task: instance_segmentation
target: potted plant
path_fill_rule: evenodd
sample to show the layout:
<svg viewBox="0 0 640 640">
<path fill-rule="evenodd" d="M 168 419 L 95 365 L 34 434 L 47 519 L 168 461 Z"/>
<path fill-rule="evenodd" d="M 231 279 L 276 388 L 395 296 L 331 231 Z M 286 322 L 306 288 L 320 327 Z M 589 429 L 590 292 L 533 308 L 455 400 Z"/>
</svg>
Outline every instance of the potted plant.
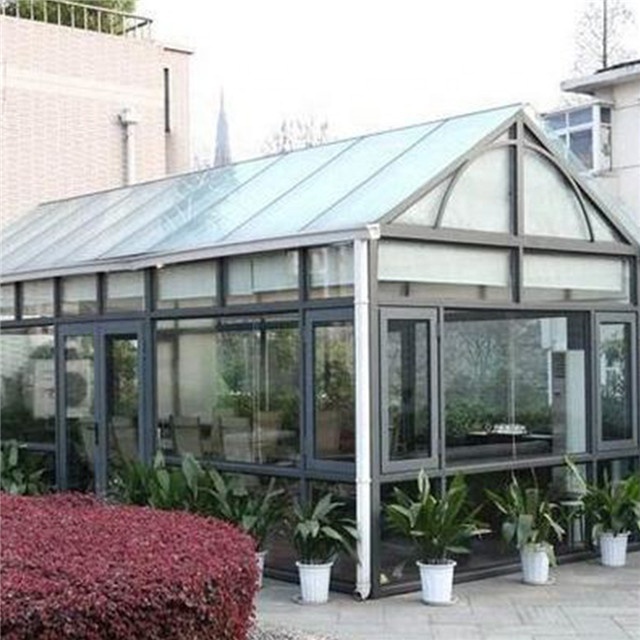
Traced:
<svg viewBox="0 0 640 640">
<path fill-rule="evenodd" d="M 212 504 L 209 510 L 210 514 L 237 526 L 251 536 L 255 540 L 256 558 L 259 570 L 259 587 L 262 588 L 262 579 L 265 559 L 267 552 L 265 545 L 268 537 L 277 525 L 281 522 L 284 511 L 284 506 L 282 498 L 284 490 L 275 488 L 276 478 L 271 479 L 266 489 L 250 491 L 241 477 L 235 476 L 225 477 L 212 468 L 205 471 L 208 480 L 205 484 L 205 492 L 212 498 Z"/>
<path fill-rule="evenodd" d="M 354 520 L 344 515 L 344 503 L 334 500 L 333 496 L 327 493 L 316 502 L 312 501 L 305 505 L 295 502 L 293 506 L 293 518 L 292 525 L 293 541 L 298 557 L 297 564 L 301 588 L 301 602 L 318 604 L 327 602 L 328 598 L 331 568 L 339 552 L 343 551 L 357 560 L 356 544 L 357 534 Z"/>
<path fill-rule="evenodd" d="M 414 541 L 418 548 L 419 558 L 417 565 L 420 570 L 423 602 L 430 604 L 448 604 L 452 602 L 452 589 L 454 570 L 456 563 L 450 556 L 469 553 L 470 542 L 473 537 L 490 531 L 475 517 L 480 508 L 472 510 L 468 507 L 467 486 L 462 475 L 457 475 L 449 485 L 446 492 L 440 498 L 433 492 L 427 475 L 422 469 L 418 476 L 418 494 L 415 500 L 398 488 L 394 486 L 394 501 L 385 506 L 385 513 L 391 528 Z"/>
<path fill-rule="evenodd" d="M 537 486 L 522 488 L 514 474 L 503 494 L 487 490 L 487 494 L 493 503 L 503 516 L 502 535 L 506 542 L 515 544 L 520 553 L 524 582 L 533 585 L 544 585 L 549 583 L 549 567 L 557 565 L 553 544 L 554 539 L 561 540 L 564 534 L 564 530 L 556 519 L 556 514 L 559 510 L 559 506 L 548 500 Z"/>
<path fill-rule="evenodd" d="M 612 567 L 618 567 L 626 565 L 626 553 L 629 535 L 635 530 L 640 530 L 640 474 L 634 474 L 621 481 L 613 482 L 606 473 L 602 485 L 587 483 L 577 469 L 573 461 L 567 460 L 568 465 L 579 484 L 585 514 L 592 524 L 592 540 L 599 545 L 601 565 Z"/>
</svg>

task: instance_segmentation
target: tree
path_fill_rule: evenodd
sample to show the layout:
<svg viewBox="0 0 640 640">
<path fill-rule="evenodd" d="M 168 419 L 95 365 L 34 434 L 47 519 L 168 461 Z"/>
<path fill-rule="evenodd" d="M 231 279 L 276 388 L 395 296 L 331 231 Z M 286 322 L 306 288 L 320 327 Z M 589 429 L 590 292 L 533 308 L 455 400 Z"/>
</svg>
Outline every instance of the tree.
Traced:
<svg viewBox="0 0 640 640">
<path fill-rule="evenodd" d="M 328 129 L 328 124 L 326 120 L 319 122 L 312 116 L 303 117 L 287 118 L 282 120 L 280 127 L 266 139 L 263 145 L 263 150 L 267 153 L 286 153 L 296 149 L 307 148 L 323 144 L 329 140 Z"/>
<path fill-rule="evenodd" d="M 4 0 L 2 14 L 10 16 L 16 16 L 49 23 L 120 35 L 141 25 L 127 17 L 107 12 L 113 11 L 123 13 L 130 13 L 136 10 L 136 0 L 82 0 L 82 4 L 96 9 L 72 5 L 56 0 Z"/>
<path fill-rule="evenodd" d="M 628 0 L 586 0 L 585 7 L 576 25 L 576 38 L 575 42 L 576 54 L 574 65 L 574 74 L 579 75 L 588 75 L 596 71 L 634 58 L 638 56 L 638 52 L 627 47 L 626 42 L 635 24 L 636 17 L 634 11 L 630 6 Z"/>
</svg>

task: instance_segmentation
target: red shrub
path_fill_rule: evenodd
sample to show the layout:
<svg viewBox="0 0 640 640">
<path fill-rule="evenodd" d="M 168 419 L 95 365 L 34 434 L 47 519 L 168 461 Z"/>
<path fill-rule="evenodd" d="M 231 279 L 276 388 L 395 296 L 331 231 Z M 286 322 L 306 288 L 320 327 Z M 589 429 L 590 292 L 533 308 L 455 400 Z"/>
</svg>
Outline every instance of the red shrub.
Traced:
<svg viewBox="0 0 640 640">
<path fill-rule="evenodd" d="M 28 498 L 0 494 L 1 523 L 0 600 L 2 615 L 0 634 L 3 639 L 63 638 L 104 639 L 220 639 L 237 640 L 245 637 L 253 620 L 257 573 L 253 541 L 230 525 L 184 512 L 159 511 L 140 507 L 103 505 L 91 497 L 70 494 Z"/>
</svg>

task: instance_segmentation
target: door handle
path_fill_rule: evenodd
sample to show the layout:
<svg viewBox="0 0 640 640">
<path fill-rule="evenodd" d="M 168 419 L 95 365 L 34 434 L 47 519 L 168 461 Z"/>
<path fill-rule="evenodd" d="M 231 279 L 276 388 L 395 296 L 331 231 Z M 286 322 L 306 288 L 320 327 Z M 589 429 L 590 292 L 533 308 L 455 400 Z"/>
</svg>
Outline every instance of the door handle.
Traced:
<svg viewBox="0 0 640 640">
<path fill-rule="evenodd" d="M 98 422 L 94 422 L 94 443 L 96 447 L 97 447 L 99 443 L 98 430 Z"/>
</svg>

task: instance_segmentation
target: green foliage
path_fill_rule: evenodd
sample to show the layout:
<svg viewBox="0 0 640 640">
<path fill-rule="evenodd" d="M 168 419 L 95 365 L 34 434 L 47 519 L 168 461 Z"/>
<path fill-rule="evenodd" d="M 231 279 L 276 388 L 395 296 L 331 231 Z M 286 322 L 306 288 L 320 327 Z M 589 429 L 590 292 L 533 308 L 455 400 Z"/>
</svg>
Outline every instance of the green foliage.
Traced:
<svg viewBox="0 0 640 640">
<path fill-rule="evenodd" d="M 43 493 L 45 489 L 45 484 L 42 477 L 45 471 L 30 464 L 20 455 L 21 448 L 17 441 L 11 440 L 0 444 L 0 490 L 13 495 L 35 495 Z"/>
<path fill-rule="evenodd" d="M 565 534 L 555 515 L 559 512 L 559 506 L 548 500 L 537 486 L 529 487 L 522 487 L 514 474 L 510 483 L 502 493 L 486 490 L 487 495 L 503 516 L 502 533 L 504 540 L 508 543 L 514 543 L 519 550 L 531 545 L 544 549 L 547 554 L 552 565 L 556 563 L 552 541 L 556 538 L 559 542 Z"/>
<path fill-rule="evenodd" d="M 480 507 L 473 510 L 469 509 L 467 497 L 468 489 L 463 476 L 458 474 L 450 484 L 445 494 L 440 498 L 434 494 L 427 474 L 421 469 L 417 480 L 418 494 L 416 501 L 397 487 L 393 488 L 395 501 L 385 506 L 386 517 L 392 528 L 415 542 L 419 550 L 420 560 L 431 564 L 444 563 L 453 554 L 469 554 L 471 538 L 490 531 L 476 517 Z"/>
<path fill-rule="evenodd" d="M 353 558 L 357 560 L 357 554 L 355 546 L 357 538 L 357 532 L 354 520 L 344 515 L 344 503 L 333 499 L 332 494 L 326 493 L 316 502 L 311 502 L 305 505 L 295 502 L 293 508 L 293 520 L 291 524 L 294 545 L 300 562 L 304 564 L 323 564 L 333 561 L 340 551 L 344 551 Z"/>
<path fill-rule="evenodd" d="M 183 459 L 181 468 L 168 468 L 161 452 L 157 452 L 152 464 L 148 465 L 138 460 L 121 460 L 111 487 L 112 497 L 121 502 L 163 509 L 180 509 L 195 510 L 191 493 L 189 489 L 184 469 L 189 466 L 188 455 Z"/>
<path fill-rule="evenodd" d="M 284 491 L 275 487 L 275 481 L 273 477 L 265 491 L 249 491 L 243 479 L 237 476 L 223 476 L 211 467 L 205 472 L 211 484 L 205 490 L 212 500 L 211 507 L 212 514 L 221 519 L 236 525 L 254 538 L 258 550 L 263 549 L 268 536 L 282 519 L 284 510 L 284 502 L 282 498 Z"/>
<path fill-rule="evenodd" d="M 116 14 L 107 14 L 98 18 L 98 10 L 102 9 L 128 13 L 135 11 L 136 5 L 136 0 L 83 0 L 82 4 L 95 8 L 86 10 L 82 7 L 70 5 L 56 0 L 5 0 L 5 15 L 32 19 L 36 21 L 85 28 L 92 31 L 119 34 L 124 33 L 128 23 Z"/>
<path fill-rule="evenodd" d="M 602 485 L 586 483 L 573 462 L 567 458 L 566 462 L 578 482 L 583 494 L 582 499 L 586 514 L 593 524 L 592 537 L 595 541 L 601 533 L 611 533 L 615 535 L 626 532 L 632 532 L 640 529 L 640 474 L 635 473 L 623 480 L 615 482 L 609 479 L 606 473 Z"/>
<path fill-rule="evenodd" d="M 131 504 L 146 505 L 161 509 L 182 509 L 223 520 L 237 526 L 254 538 L 257 550 L 262 548 L 268 535 L 282 519 L 283 511 L 282 489 L 275 489 L 275 478 L 264 491 L 249 491 L 241 477 L 223 475 L 213 468 L 203 468 L 191 454 L 183 455 L 180 467 L 168 468 L 161 452 L 158 452 L 151 466 L 139 461 L 123 461 L 112 487 L 114 497 L 119 501 Z"/>
</svg>

